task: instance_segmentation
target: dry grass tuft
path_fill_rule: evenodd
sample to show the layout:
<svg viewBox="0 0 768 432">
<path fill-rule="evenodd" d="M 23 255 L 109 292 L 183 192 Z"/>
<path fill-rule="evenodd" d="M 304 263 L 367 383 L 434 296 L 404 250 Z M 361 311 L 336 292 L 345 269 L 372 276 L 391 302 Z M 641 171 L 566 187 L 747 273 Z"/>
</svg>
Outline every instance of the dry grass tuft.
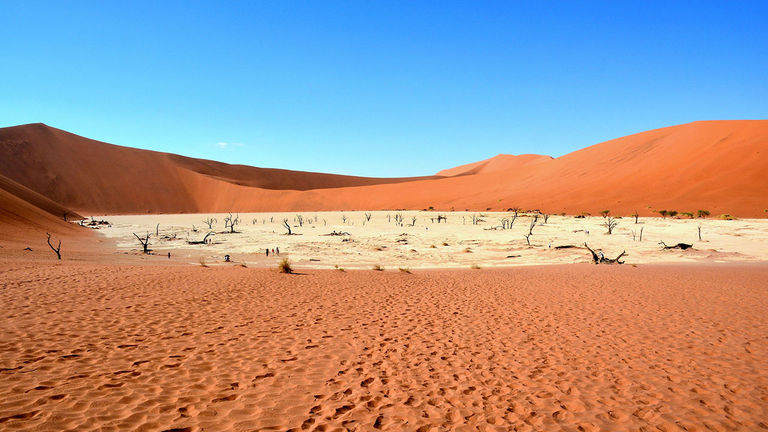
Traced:
<svg viewBox="0 0 768 432">
<path fill-rule="evenodd" d="M 409 268 L 405 267 L 400 267 L 397 269 L 401 272 L 409 274 L 412 274 L 411 270 Z"/>
<path fill-rule="evenodd" d="M 279 263 L 278 268 L 281 273 L 292 274 L 293 270 L 288 259 L 289 258 L 283 258 L 281 262 Z"/>
<path fill-rule="evenodd" d="M 377 264 L 372 267 L 372 270 L 377 271 L 384 271 L 384 267 L 379 264 Z"/>
<path fill-rule="evenodd" d="M 473 264 L 469 267 L 472 269 L 478 270 L 482 268 L 477 264 Z"/>
</svg>

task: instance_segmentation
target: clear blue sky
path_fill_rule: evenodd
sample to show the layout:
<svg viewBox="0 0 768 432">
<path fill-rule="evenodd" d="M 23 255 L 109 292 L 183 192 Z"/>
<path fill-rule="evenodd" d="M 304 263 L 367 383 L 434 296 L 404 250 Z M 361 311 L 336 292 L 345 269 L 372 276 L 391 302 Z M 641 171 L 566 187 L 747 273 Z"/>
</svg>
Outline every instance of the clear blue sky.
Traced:
<svg viewBox="0 0 768 432">
<path fill-rule="evenodd" d="M 372 176 L 428 175 L 441 169 L 505 153 L 537 153 L 558 156 L 602 141 L 645 130 L 697 120 L 768 118 L 768 1 L 736 1 L 477 2 L 261 1 L 174 2 L 170 1 L 0 1 L 0 126 L 39 122 L 111 143 L 249 165 Z"/>
</svg>

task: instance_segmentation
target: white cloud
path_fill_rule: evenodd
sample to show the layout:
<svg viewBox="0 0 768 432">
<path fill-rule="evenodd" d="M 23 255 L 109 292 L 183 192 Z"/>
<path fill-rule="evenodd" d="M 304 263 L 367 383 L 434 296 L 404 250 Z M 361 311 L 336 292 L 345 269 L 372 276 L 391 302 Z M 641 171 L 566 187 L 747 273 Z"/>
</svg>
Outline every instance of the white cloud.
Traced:
<svg viewBox="0 0 768 432">
<path fill-rule="evenodd" d="M 220 142 L 217 142 L 216 145 L 221 149 L 225 149 L 235 147 L 240 147 L 245 146 L 241 143 L 240 143 Z"/>
</svg>

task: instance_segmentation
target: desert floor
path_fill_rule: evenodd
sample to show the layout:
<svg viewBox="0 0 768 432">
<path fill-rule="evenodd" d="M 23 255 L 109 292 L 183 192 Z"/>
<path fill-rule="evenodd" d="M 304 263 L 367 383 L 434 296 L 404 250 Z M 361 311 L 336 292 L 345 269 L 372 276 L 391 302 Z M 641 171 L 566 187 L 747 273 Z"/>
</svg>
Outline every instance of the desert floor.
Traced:
<svg viewBox="0 0 768 432">
<path fill-rule="evenodd" d="M 226 234 L 224 214 L 104 216 L 111 226 L 100 229 L 101 233 L 116 242 L 120 254 L 137 254 L 140 246 L 133 233 L 143 236 L 152 232 L 150 243 L 158 258 L 172 252 L 173 262 L 198 264 L 201 259 L 211 265 L 222 262 L 225 255 L 251 266 L 274 267 L 279 257 L 265 257 L 265 248 L 277 248 L 299 268 L 324 268 L 369 269 L 375 265 L 391 268 L 468 268 L 475 265 L 483 267 L 578 263 L 590 261 L 591 255 L 583 246 L 586 241 L 592 249 L 601 249 L 611 259 L 626 250 L 626 263 L 680 263 L 767 262 L 768 256 L 768 219 L 739 220 L 651 218 L 641 217 L 637 225 L 632 217 L 616 219 L 617 225 L 612 235 L 607 235 L 604 217 L 550 216 L 546 223 L 539 217 L 527 244 L 526 237 L 534 215 L 520 215 L 510 229 L 501 229 L 502 219 L 513 220 L 513 213 L 424 212 L 420 211 L 372 211 L 368 221 L 365 212 L 304 212 L 301 225 L 295 213 L 261 213 L 239 214 L 240 224 L 236 225 L 237 234 Z M 693 244 L 693 250 L 661 250 L 660 241 L 672 246 L 680 242 Z M 212 230 L 211 245 L 190 245 L 187 241 L 199 241 Z M 210 231 L 202 221 L 207 218 L 217 219 Z M 288 235 L 283 223 L 286 218 L 294 235 Z M 438 215 L 447 215 L 447 222 L 437 223 Z M 350 234 L 330 236 L 333 232 Z M 557 249 L 568 244 L 576 247 Z M 700 226 L 702 240 L 697 239 Z M 398 215 L 402 217 L 402 222 L 395 221 Z"/>
<path fill-rule="evenodd" d="M 31 262 L 15 259 L 0 260 L 0 396 L 0 430 L 239 430 L 488 430 L 641 431 L 768 430 L 768 267 L 763 264 L 596 266 L 588 264 L 541 266 L 478 270 L 346 271 L 308 269 L 294 275 L 236 265 L 202 266 L 123 265 L 51 260 Z"/>
</svg>

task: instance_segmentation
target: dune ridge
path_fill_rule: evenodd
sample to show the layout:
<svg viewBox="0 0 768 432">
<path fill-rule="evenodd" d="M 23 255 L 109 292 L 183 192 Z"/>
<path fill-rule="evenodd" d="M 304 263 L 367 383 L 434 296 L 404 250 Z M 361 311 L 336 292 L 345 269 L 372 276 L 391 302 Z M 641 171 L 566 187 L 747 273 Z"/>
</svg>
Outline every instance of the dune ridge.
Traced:
<svg viewBox="0 0 768 432">
<path fill-rule="evenodd" d="M 343 176 L 232 165 L 98 142 L 41 124 L 26 125 L 0 129 L 0 174 L 5 176 L 63 206 L 85 214 L 116 214 L 388 209 L 412 209 L 501 210 L 512 207 L 573 214 L 609 209 L 614 214 L 652 214 L 661 209 L 684 211 L 709 210 L 714 214 L 729 213 L 741 217 L 767 217 L 768 163 L 768 121 L 761 120 L 695 122 L 648 131 L 600 143 L 554 159 L 537 155 L 501 155 L 485 161 L 441 171 L 436 176 L 388 179 Z"/>
</svg>

